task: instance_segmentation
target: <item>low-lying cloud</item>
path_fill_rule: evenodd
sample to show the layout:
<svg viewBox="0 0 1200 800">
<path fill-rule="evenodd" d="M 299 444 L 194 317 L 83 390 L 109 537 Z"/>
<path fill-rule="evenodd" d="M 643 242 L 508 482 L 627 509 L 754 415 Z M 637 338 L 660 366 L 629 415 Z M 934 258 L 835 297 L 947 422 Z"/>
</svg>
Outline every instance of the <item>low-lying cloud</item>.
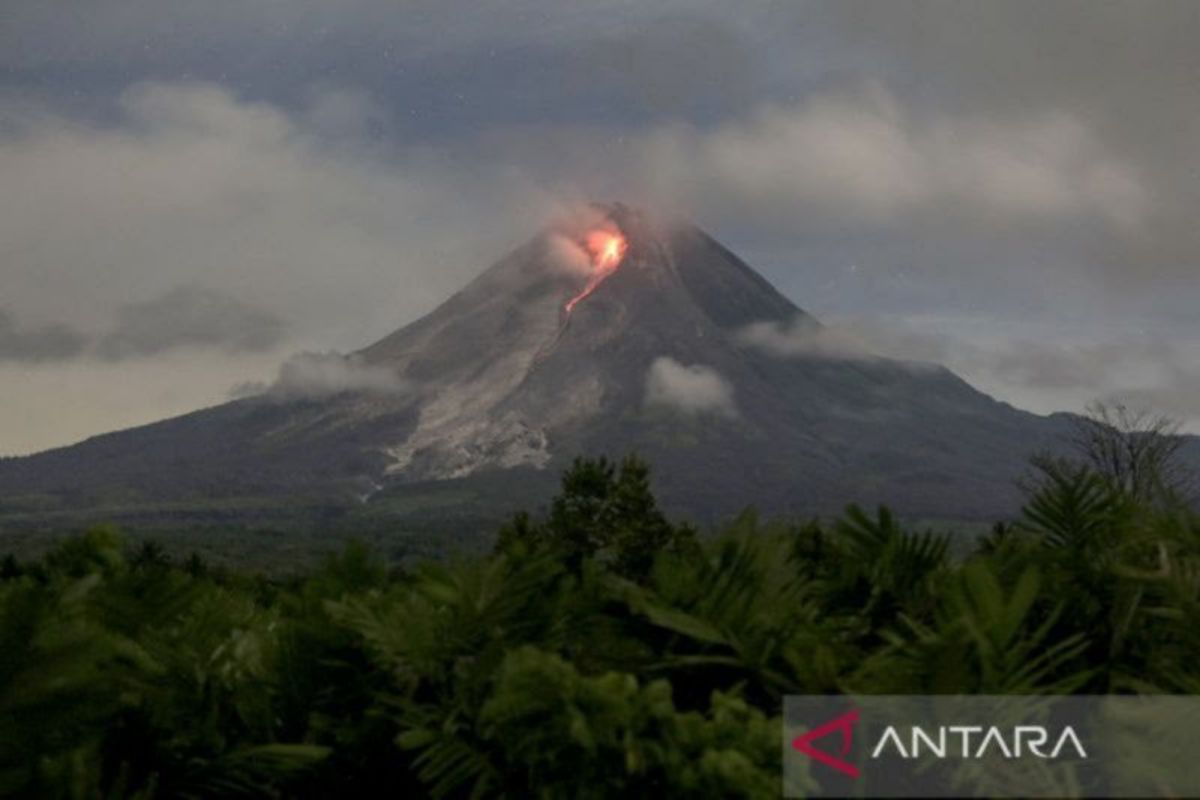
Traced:
<svg viewBox="0 0 1200 800">
<path fill-rule="evenodd" d="M 1166 415 L 1182 422 L 1187 430 L 1200 434 L 1200 342 L 1176 344 L 1144 335 L 1134 335 L 1126 338 L 1084 343 L 1064 343 L 1020 337 L 987 346 L 959 346 L 950 365 L 992 393 L 1042 412 L 1057 410 L 1080 410 L 1093 401 L 1119 402 L 1131 408 Z"/>
<path fill-rule="evenodd" d="M 1030 324 L 993 327 L 985 320 L 874 318 L 839 319 L 820 326 L 803 317 L 787 323 L 764 321 L 748 325 L 734 335 L 739 344 L 777 358 L 821 358 L 863 360 L 886 358 L 901 361 L 918 370 L 937 364 L 946 366 L 989 394 L 1042 413 L 1060 410 L 1082 411 L 1091 401 L 1121 402 L 1131 407 L 1169 415 L 1183 421 L 1192 431 L 1200 428 L 1200 341 L 1172 341 L 1137 331 L 1104 335 L 1094 331 L 1076 332 L 1051 325 L 1044 330 Z M 957 332 L 952 334 L 943 331 L 948 326 Z"/>
<path fill-rule="evenodd" d="M 165 296 L 185 313 L 209 303 L 203 296 L 172 294 L 178 286 L 210 286 L 296 327 L 292 332 L 296 346 L 355 347 L 429 309 L 538 226 L 551 204 L 517 173 L 500 164 L 461 164 L 431 146 L 382 145 L 366 136 L 374 111 L 360 92 L 327 88 L 314 92 L 302 109 L 246 100 L 214 84 L 150 82 L 131 85 L 98 120 L 0 96 L 0 242 L 4 242 L 4 299 L 32 318 L 67 320 L 85 330 L 99 330 L 133 298 Z M 137 323 L 108 350 L 130 356 L 145 349 L 153 338 Z M 140 308 L 129 313 L 157 313 L 155 308 Z M 204 331 L 192 331 L 190 338 L 208 338 Z"/>
<path fill-rule="evenodd" d="M 410 387 L 394 370 L 383 366 L 369 364 L 357 357 L 328 352 L 324 353 L 300 353 L 289 358 L 280 367 L 277 378 L 272 384 L 253 383 L 236 385 L 230 394 L 234 397 L 262 396 L 277 400 L 321 399 L 344 393 L 395 395 L 405 393 Z"/>
<path fill-rule="evenodd" d="M 715 370 L 703 365 L 684 365 L 668 357 L 659 357 L 650 366 L 646 380 L 646 402 L 648 406 L 668 407 L 689 414 L 717 414 L 725 416 L 736 416 L 733 386 Z"/>
<path fill-rule="evenodd" d="M 149 301 L 128 304 L 119 309 L 117 326 L 97 343 L 97 353 L 105 358 L 114 359 L 147 356 L 182 347 L 208 347 L 231 353 L 267 351 L 278 344 L 284 335 L 284 323 L 272 314 L 222 292 L 200 287 L 179 287 Z"/>
<path fill-rule="evenodd" d="M 149 300 L 125 304 L 117 311 L 115 323 L 99 333 L 89 333 L 68 324 L 55 322 L 34 326 L 20 324 L 10 315 L 0 310 L 0 361 L 46 364 L 88 358 L 116 361 L 150 357 L 181 349 L 202 349 L 231 354 L 267 352 L 282 342 L 285 324 L 269 312 L 217 290 L 199 287 L 178 287 Z"/>
<path fill-rule="evenodd" d="M 950 357 L 951 347 L 947 337 L 919 332 L 907 326 L 868 320 L 838 321 L 821 325 L 807 318 L 798 317 L 788 322 L 763 321 L 750 324 L 735 333 L 735 342 L 777 357 L 792 358 L 806 357 L 857 360 L 888 358 L 912 362 L 914 367 L 926 362 L 942 362 Z"/>
<path fill-rule="evenodd" d="M 34 363 L 57 361 L 73 358 L 81 354 L 87 345 L 87 337 L 66 325 L 55 323 L 35 327 L 19 326 L 10 314 L 0 309 L 0 362 L 7 361 Z"/>
</svg>

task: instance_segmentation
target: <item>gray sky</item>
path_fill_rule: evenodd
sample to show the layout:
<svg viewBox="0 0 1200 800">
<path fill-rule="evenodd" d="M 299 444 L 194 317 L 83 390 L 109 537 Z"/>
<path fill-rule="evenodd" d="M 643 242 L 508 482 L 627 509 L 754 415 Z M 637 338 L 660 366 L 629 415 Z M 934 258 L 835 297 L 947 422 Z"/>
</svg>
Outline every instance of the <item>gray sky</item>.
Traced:
<svg viewBox="0 0 1200 800">
<path fill-rule="evenodd" d="M 999 398 L 1042 412 L 1115 396 L 1175 414 L 1200 431 L 1200 83 L 1200 6 L 1193 2 L 659 2 L 433 2 L 294 0 L 93 0 L 88 2 L 0 0 L 0 453 L 23 453 L 222 401 L 234 386 L 269 379 L 290 353 L 354 349 L 421 315 L 556 212 L 584 199 L 620 199 L 692 218 L 743 256 L 805 309 L 887 354 L 942 361 Z"/>
</svg>

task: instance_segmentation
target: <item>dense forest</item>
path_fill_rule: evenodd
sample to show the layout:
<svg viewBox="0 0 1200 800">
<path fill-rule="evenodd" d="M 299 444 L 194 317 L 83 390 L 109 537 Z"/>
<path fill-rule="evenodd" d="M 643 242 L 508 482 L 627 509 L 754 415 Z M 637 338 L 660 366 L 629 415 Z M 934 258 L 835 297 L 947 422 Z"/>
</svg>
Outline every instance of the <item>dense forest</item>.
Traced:
<svg viewBox="0 0 1200 800">
<path fill-rule="evenodd" d="M 719 531 L 702 533 L 666 519 L 655 504 L 647 468 L 641 461 L 579 460 L 563 477 L 560 493 L 542 516 L 519 515 L 504 527 L 490 556 L 397 567 L 354 545 L 302 577 L 255 576 L 167 555 L 155 542 L 129 542 L 103 526 L 59 544 L 42 558 L 0 561 L 0 795 L 62 798 L 413 796 L 456 797 L 776 797 L 780 794 L 781 698 L 790 693 L 1200 693 L 1200 526 L 1183 476 L 1172 469 L 1173 438 L 1159 430 L 1095 420 L 1082 426 L 1078 459 L 1034 462 L 1022 515 L 952 553 L 953 535 L 908 529 L 887 511 L 850 508 L 837 520 L 767 523 L 749 511 Z"/>
</svg>

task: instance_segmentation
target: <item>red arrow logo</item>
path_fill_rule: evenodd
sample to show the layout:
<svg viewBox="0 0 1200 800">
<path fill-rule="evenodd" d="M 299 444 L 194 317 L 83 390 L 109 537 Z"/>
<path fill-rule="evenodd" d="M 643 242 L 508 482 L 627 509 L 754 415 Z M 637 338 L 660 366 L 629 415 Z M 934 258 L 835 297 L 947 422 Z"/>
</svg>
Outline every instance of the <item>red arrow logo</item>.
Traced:
<svg viewBox="0 0 1200 800">
<path fill-rule="evenodd" d="M 812 742 L 839 730 L 842 738 L 840 756 L 845 756 L 851 748 L 853 725 L 859 720 L 859 710 L 853 709 L 846 713 L 797 737 L 791 743 L 793 748 L 819 762 L 853 778 L 859 777 L 860 772 L 856 766 L 838 757 L 813 747 Z"/>
</svg>

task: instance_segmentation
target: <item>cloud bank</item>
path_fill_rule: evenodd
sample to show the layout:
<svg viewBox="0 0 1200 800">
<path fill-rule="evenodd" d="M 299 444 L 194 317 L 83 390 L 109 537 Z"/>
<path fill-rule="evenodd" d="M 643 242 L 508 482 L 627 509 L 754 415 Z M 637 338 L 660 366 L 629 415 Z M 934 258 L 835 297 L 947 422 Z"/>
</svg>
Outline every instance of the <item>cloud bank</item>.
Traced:
<svg viewBox="0 0 1200 800">
<path fill-rule="evenodd" d="M 64 115 L 51 107 L 0 97 L 0 183 L 9 188 L 0 199 L 0 241 L 5 245 L 4 292 L 29 318 L 65 321 L 85 330 L 102 328 L 114 314 L 137 329 L 133 318 L 174 312 L 216 314 L 213 299 L 177 287 L 208 286 L 257 309 L 260 328 L 270 316 L 286 324 L 303 323 L 295 332 L 298 345 L 357 346 L 428 309 L 537 226 L 549 204 L 517 176 L 504 176 L 504 166 L 457 168 L 452 158 L 428 147 L 388 149 L 361 134 L 373 114 L 369 102 L 350 90 L 315 90 L 302 110 L 244 100 L 216 84 L 139 83 L 126 90 L 100 120 Z M 109 349 L 130 356 L 144 350 L 152 332 L 136 329 Z M 148 296 L 175 305 L 124 310 L 130 298 Z M 209 334 L 196 329 L 188 337 L 206 339 Z M 273 335 L 243 330 L 251 338 Z"/>
<path fill-rule="evenodd" d="M 772 356 L 787 358 L 821 358 L 859 360 L 888 358 L 910 362 L 914 368 L 944 362 L 951 354 L 950 342 L 946 337 L 925 333 L 906 325 L 871 319 L 838 320 L 819 325 L 810 319 L 800 317 L 787 322 L 763 321 L 752 323 L 735 332 L 734 339 L 740 345 L 758 350 Z"/>
<path fill-rule="evenodd" d="M 751 324 L 734 334 L 738 344 L 778 358 L 822 358 L 864 360 L 883 358 L 899 360 L 918 370 L 943 364 L 988 393 L 1040 413 L 1082 409 L 1094 401 L 1118 401 L 1135 408 L 1169 415 L 1183 422 L 1189 430 L 1200 432 L 1200 340 L 1189 338 L 1173 340 L 1145 332 L 1121 332 L 1104 338 L 1092 329 L 1074 330 L 1067 324 L 1001 323 L 984 318 L 958 319 L 933 316 L 912 318 L 882 317 L 834 319 L 821 326 L 803 319 L 785 323 L 766 321 Z"/>
<path fill-rule="evenodd" d="M 1085 122 L 1062 110 L 997 118 L 910 111 L 892 94 L 876 84 L 863 89 L 817 96 L 792 106 L 767 105 L 749 117 L 707 131 L 681 126 L 664 128 L 648 137 L 644 159 L 646 173 L 661 183 L 663 194 L 699 198 L 724 215 L 753 216 L 758 225 L 798 225 L 811 232 L 849 226 L 891 230 L 903 226 L 946 230 L 966 225 L 979 234 L 996 235 L 1023 228 L 1045 232 L 1065 222 L 1092 221 L 1118 232 L 1136 230 L 1149 212 L 1149 193 L 1135 166 L 1109 150 Z"/>
<path fill-rule="evenodd" d="M 209 349 L 231 354 L 269 351 L 283 340 L 284 324 L 273 315 L 217 290 L 199 287 L 178 287 L 150 300 L 122 305 L 115 321 L 106 331 L 92 334 L 63 323 L 49 323 L 36 327 L 18 325 L 11 315 L 0 312 L 0 362 L 48 363 L 96 357 L 109 361 L 145 358 L 180 349 Z"/>
<path fill-rule="evenodd" d="M 0 362 L 9 361 L 32 363 L 61 360 L 76 357 L 82 353 L 87 343 L 87 337 L 66 325 L 50 324 L 38 327 L 19 327 L 10 314 L 0 309 Z"/>
<path fill-rule="evenodd" d="M 381 366 L 368 364 L 356 357 L 330 352 L 326 353 L 300 353 L 289 358 L 280 366 L 277 378 L 272 384 L 246 383 L 234 387 L 230 394 L 234 397 L 264 396 L 271 399 L 284 401 L 327 398 L 342 393 L 353 393 L 383 395 L 397 395 L 405 393 L 409 387 L 394 370 Z"/>
<path fill-rule="evenodd" d="M 190 387 L 201 361 L 223 387 L 296 350 L 354 349 L 428 310 L 538 227 L 559 200 L 619 199 L 694 218 L 817 316 L 924 315 L 956 320 L 946 343 L 926 334 L 901 346 L 859 324 L 847 333 L 836 323 L 817 348 L 846 349 L 843 334 L 948 363 L 990 390 L 1039 410 L 1135 380 L 1163 403 L 1196 412 L 1185 351 L 1194 343 L 1200 253 L 1197 131 L 1200 127 L 1200 20 L 1191 1 L 966 3 L 836 0 L 737 7 L 712 0 L 677 0 L 640 6 L 606 0 L 581 9 L 531 0 L 513 4 L 421 7 L 369 0 L 348 11 L 317 0 L 267 6 L 221 1 L 201 9 L 178 0 L 96 0 L 69 17 L 47 4 L 14 4 L 0 29 L 0 183 L 0 263 L 6 318 L 0 321 L 0 376 L 7 386 L 44 380 L 60 391 L 121 396 L 113 427 L 139 402 L 141 422 L 179 409 L 181 403 L 125 397 L 117 383 L 135 380 Z M 239 300 L 260 320 L 277 319 L 280 339 L 266 351 L 233 352 L 271 338 L 244 332 L 225 343 L 199 331 L 158 354 L 135 324 L 119 346 L 96 343 L 120 327 L 126 308 L 200 285 Z M 1089 346 L 1135 351 L 1147 338 L 1173 341 L 1176 355 L 1141 359 L 1158 367 L 1147 377 L 1122 358 L 1121 379 L 1095 377 Z M 1040 326 L 1037 336 L 1008 331 L 985 343 L 972 333 L 985 313 Z M 45 404 L 31 396 L 0 422 L 0 438 L 21 438 Z M 1070 316 L 1090 315 L 1091 333 L 1071 339 L 1062 332 Z M 1022 337 L 1061 353 L 1022 352 Z"/>
<path fill-rule="evenodd" d="M 259 352 L 269 350 L 282 340 L 285 326 L 278 318 L 247 303 L 214 290 L 197 287 L 178 287 L 150 301 L 125 305 L 120 309 L 116 328 L 98 342 L 97 351 L 103 358 L 116 359 L 150 355 L 182 347 L 210 347 L 229 352 Z"/>
</svg>

